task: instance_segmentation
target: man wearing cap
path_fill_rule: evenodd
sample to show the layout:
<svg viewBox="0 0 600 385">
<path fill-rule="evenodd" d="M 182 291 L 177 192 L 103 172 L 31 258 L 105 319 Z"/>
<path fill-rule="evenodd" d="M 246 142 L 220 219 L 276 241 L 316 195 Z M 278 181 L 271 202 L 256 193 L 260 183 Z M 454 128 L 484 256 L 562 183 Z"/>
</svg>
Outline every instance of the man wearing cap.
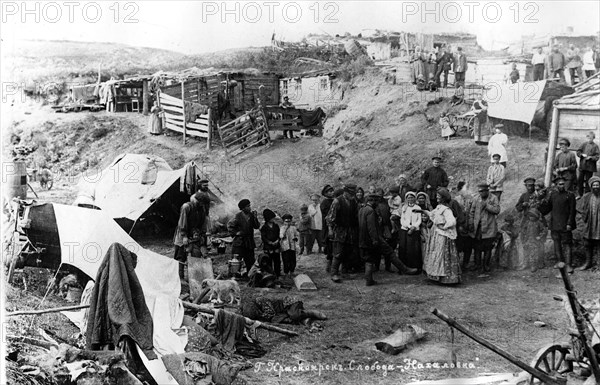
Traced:
<svg viewBox="0 0 600 385">
<path fill-rule="evenodd" d="M 421 178 L 421 181 L 430 199 L 433 208 L 435 208 L 437 204 L 436 196 L 438 187 L 448 187 L 449 181 L 446 171 L 441 168 L 440 164 L 442 160 L 440 156 L 436 156 L 432 158 L 433 166 L 425 170 Z"/>
<path fill-rule="evenodd" d="M 600 258 L 600 177 L 594 176 L 589 179 L 589 184 L 591 191 L 585 194 L 581 200 L 580 212 L 584 223 L 583 235 L 586 257 L 584 265 L 580 266 L 577 270 L 586 270 L 593 266 L 594 262 L 594 249 L 598 258 Z"/>
<path fill-rule="evenodd" d="M 453 69 L 455 76 L 455 88 L 463 87 L 464 89 L 466 75 L 465 75 L 468 68 L 467 58 L 462 51 L 462 47 L 457 47 L 457 51 L 454 56 L 453 63 Z"/>
<path fill-rule="evenodd" d="M 324 243 L 324 252 L 326 256 L 326 272 L 330 273 L 333 256 L 332 249 L 333 251 L 332 240 L 332 236 L 334 235 L 329 233 L 329 226 L 325 223 L 331 207 L 333 200 L 334 189 L 331 185 L 326 185 L 321 192 L 323 199 L 320 204 L 320 208 L 322 216 L 324 222 L 322 225 L 322 234 L 321 236 Z"/>
<path fill-rule="evenodd" d="M 505 171 L 504 167 L 499 163 L 501 158 L 500 154 L 493 154 L 492 159 L 492 164 L 488 169 L 486 181 L 490 189 L 490 193 L 494 194 L 498 199 L 500 201 L 503 190 L 503 184 L 505 177 Z"/>
<path fill-rule="evenodd" d="M 561 138 L 559 141 L 560 152 L 556 155 L 553 166 L 553 172 L 556 177 L 562 177 L 565 181 L 565 189 L 568 191 L 575 191 L 575 178 L 577 166 L 577 162 L 575 153 L 571 152 L 569 148 L 570 146 L 570 141 L 565 138 Z"/>
<path fill-rule="evenodd" d="M 489 272 L 493 245 L 498 233 L 497 216 L 500 212 L 500 206 L 497 197 L 489 192 L 489 186 L 481 183 L 478 187 L 479 196 L 474 199 L 469 215 L 469 235 L 474 239 L 475 261 L 482 271 Z"/>
<path fill-rule="evenodd" d="M 566 189 L 566 179 L 559 177 L 554 180 L 557 189 L 552 192 L 547 200 L 542 203 L 539 208 L 540 212 L 544 215 L 551 213 L 550 225 L 549 226 L 554 244 L 554 251 L 559 260 L 567 265 L 570 274 L 573 270 L 571 263 L 573 238 L 572 237 L 572 232 L 576 227 L 575 217 L 576 215 L 576 203 L 574 194 Z"/>
<path fill-rule="evenodd" d="M 595 133 L 591 130 L 586 136 L 587 142 L 583 143 L 577 151 L 577 155 L 580 159 L 578 186 L 578 193 L 580 197 L 588 190 L 588 181 L 597 170 L 597 163 L 600 158 L 600 148 L 594 141 L 595 137 Z"/>
<path fill-rule="evenodd" d="M 382 235 L 387 244 L 394 250 L 396 249 L 398 238 L 398 233 L 392 234 L 391 210 L 387 200 L 384 197 L 384 192 L 382 188 L 375 188 L 374 194 L 378 196 L 377 203 L 374 208 L 380 220 Z M 391 272 L 391 260 L 387 257 L 384 261 L 386 271 Z M 375 265 L 375 271 L 379 270 L 381 255 Z"/>
<path fill-rule="evenodd" d="M 280 238 L 280 229 L 277 223 L 275 223 L 276 214 L 268 208 L 263 211 L 264 224 L 260 229 L 264 253 L 267 257 L 272 268 L 273 274 L 278 278 L 281 274 Z"/>
<path fill-rule="evenodd" d="M 203 204 L 198 201 L 194 195 L 192 195 L 189 202 L 184 203 L 181 208 L 179 219 L 174 236 L 174 244 L 175 246 L 174 259 L 179 261 L 179 277 L 183 279 L 188 253 L 195 257 L 202 257 L 202 252 L 200 246 L 202 235 L 202 230 L 206 216 L 203 208 Z"/>
<path fill-rule="evenodd" d="M 533 207 L 534 202 L 536 198 L 535 193 L 535 178 L 531 177 L 524 178 L 524 183 L 526 190 L 525 192 L 521 194 L 515 207 L 518 213 L 522 213 L 522 222 L 527 220 L 527 211 Z"/>
<path fill-rule="evenodd" d="M 256 211 L 251 211 L 251 202 L 247 199 L 242 199 L 238 204 L 240 211 L 227 223 L 227 228 L 231 236 L 233 237 L 232 250 L 233 255 L 243 259 L 246 269 L 246 275 L 250 270 L 255 262 L 254 251 L 256 246 L 254 238 L 254 229 L 259 229 L 260 224 L 258 220 Z"/>
<path fill-rule="evenodd" d="M 344 186 L 342 195 L 334 199 L 327 217 L 327 222 L 329 227 L 329 231 L 333 236 L 333 259 L 331 269 L 331 279 L 337 283 L 342 282 L 339 274 L 340 264 L 347 268 L 358 268 L 357 258 L 358 234 L 358 204 L 355 198 L 355 194 L 357 188 L 355 184 L 348 184 Z"/>
</svg>

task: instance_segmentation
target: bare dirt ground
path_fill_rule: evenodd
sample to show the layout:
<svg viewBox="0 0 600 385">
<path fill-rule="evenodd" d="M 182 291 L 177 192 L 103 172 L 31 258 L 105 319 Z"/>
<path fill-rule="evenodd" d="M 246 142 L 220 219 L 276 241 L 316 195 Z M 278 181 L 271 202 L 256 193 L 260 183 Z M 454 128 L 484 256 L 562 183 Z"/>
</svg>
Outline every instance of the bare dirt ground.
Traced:
<svg viewBox="0 0 600 385">
<path fill-rule="evenodd" d="M 555 278 L 556 271 L 549 267 L 537 272 L 496 270 L 487 278 L 479 278 L 473 273 L 465 273 L 463 285 L 447 287 L 430 284 L 422 276 L 411 277 L 382 272 L 376 274 L 377 286 L 366 288 L 361 276 L 349 276 L 340 284 L 333 284 L 324 273 L 324 255 L 304 255 L 299 258 L 296 272 L 309 274 L 320 290 L 314 292 L 267 290 L 269 294 L 293 294 L 303 299 L 306 308 L 324 311 L 328 317 L 321 332 L 310 333 L 302 326 L 285 326 L 300 332 L 300 337 L 292 338 L 261 332 L 261 341 L 270 351 L 265 357 L 250 361 L 256 365 L 241 375 L 253 384 L 400 384 L 416 380 L 474 376 L 492 372 L 517 372 L 518 368 L 457 332 L 452 343 L 449 328 L 429 312 L 432 307 L 437 307 L 475 332 L 527 362 L 546 344 L 567 339 L 567 317 L 562 304 L 552 300 L 552 294 L 564 294 L 563 282 Z M 77 157 L 66 157 L 50 165 L 75 165 L 83 158 L 98 157 L 93 167 L 102 168 L 121 152 L 148 153 L 163 157 L 176 169 L 191 159 L 202 165 L 215 184 L 226 193 L 225 212 L 235 212 L 238 199 L 249 198 L 260 213 L 266 207 L 298 216 L 300 203 L 307 203 L 310 192 L 319 192 L 325 184 L 339 185 L 350 180 L 364 187 L 372 184 L 387 188 L 398 174 L 405 173 L 415 182 L 434 154 L 442 154 L 454 187 L 460 179 L 474 184 L 484 177 L 489 163 L 487 149 L 464 137 L 443 141 L 436 125 L 438 114 L 451 108 L 446 100 L 426 107 L 437 95 L 407 95 L 400 87 L 383 83 L 372 75 L 366 75 L 343 101 L 348 106 L 327 120 L 325 137 L 304 138 L 296 142 L 281 140 L 278 133 L 271 147 L 253 150 L 236 161 L 228 161 L 221 149 L 207 151 L 203 141 L 191 141 L 182 147 L 180 135 L 152 137 L 146 134 L 146 117 L 132 114 L 83 113 L 62 115 L 50 113 L 45 106 L 34 119 L 23 118 L 20 127 L 27 136 L 48 121 L 55 122 L 48 131 L 65 134 L 66 145 L 73 127 L 83 126 L 109 129 L 103 137 L 91 141 Z M 542 135 L 534 132 L 531 137 L 510 137 L 508 175 L 502 202 L 504 214 L 512 209 L 522 189 L 522 179 L 527 175 L 541 177 L 545 143 Z M 418 325 L 430 333 L 426 339 L 397 356 L 389 356 L 374 349 L 374 341 L 410 324 Z M 44 326 L 67 338 L 76 331 L 62 315 L 54 314 L 40 317 L 23 316 L 10 319 L 8 333 L 35 333 L 38 327 Z M 23 284 L 8 289 L 7 310 L 37 306 L 44 292 L 42 283 L 29 285 L 28 292 L 21 291 Z M 581 299 L 598 296 L 599 273 L 588 271 L 572 275 L 573 283 Z M 49 191 L 40 192 L 40 199 L 70 204 L 75 194 L 75 181 L 66 179 Z M 172 233 L 158 238 L 141 238 L 142 245 L 170 257 L 172 253 Z M 426 367 L 426 363 L 450 364 L 452 351 L 467 368 L 447 369 Z M 309 371 L 292 371 L 298 364 L 313 365 Z M 226 258 L 214 256 L 217 269 L 223 268 Z M 43 307 L 60 303 L 54 296 L 50 296 Z M 257 295 L 256 290 L 243 287 L 244 295 Z M 26 281 L 45 274 L 30 272 Z M 538 320 L 548 325 L 541 329 L 532 324 Z M 387 369 L 364 369 L 368 365 L 383 366 Z"/>
</svg>

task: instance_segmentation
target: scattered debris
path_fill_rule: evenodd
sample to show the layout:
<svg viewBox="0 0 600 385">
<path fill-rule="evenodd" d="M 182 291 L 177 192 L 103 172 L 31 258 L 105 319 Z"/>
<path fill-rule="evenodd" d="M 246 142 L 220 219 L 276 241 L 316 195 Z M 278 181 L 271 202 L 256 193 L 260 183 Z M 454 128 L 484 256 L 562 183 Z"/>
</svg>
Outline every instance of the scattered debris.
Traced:
<svg viewBox="0 0 600 385">
<path fill-rule="evenodd" d="M 299 274 L 294 278 L 294 282 L 298 290 L 303 291 L 308 291 L 317 290 L 315 283 L 311 280 L 309 276 L 305 274 Z"/>
<path fill-rule="evenodd" d="M 409 331 L 404 331 L 400 329 L 391 335 L 382 340 L 375 343 L 377 349 L 391 355 L 395 355 L 406 349 L 408 345 L 423 339 L 427 335 L 427 331 L 415 325 L 408 325 Z"/>
</svg>

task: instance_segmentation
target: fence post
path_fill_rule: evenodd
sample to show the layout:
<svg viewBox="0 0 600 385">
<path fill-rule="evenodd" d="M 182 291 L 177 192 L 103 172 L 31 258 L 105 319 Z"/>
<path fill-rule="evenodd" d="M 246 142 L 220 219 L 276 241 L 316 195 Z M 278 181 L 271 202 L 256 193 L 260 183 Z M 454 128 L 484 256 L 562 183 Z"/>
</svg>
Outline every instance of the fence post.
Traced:
<svg viewBox="0 0 600 385">
<path fill-rule="evenodd" d="M 212 109 L 209 108 L 208 111 L 208 115 L 207 134 L 207 150 L 210 150 L 211 148 L 212 134 Z"/>
<path fill-rule="evenodd" d="M 185 146 L 186 142 L 186 123 L 185 104 L 185 96 L 184 91 L 185 81 L 183 78 L 181 81 L 181 95 L 182 103 L 183 123 L 183 143 Z"/>
</svg>

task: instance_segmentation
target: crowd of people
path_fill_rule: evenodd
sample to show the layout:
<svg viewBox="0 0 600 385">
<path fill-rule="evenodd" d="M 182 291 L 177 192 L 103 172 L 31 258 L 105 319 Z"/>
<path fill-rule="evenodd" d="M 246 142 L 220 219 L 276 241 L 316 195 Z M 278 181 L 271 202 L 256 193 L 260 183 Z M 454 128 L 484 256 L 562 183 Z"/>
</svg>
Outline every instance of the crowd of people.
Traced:
<svg viewBox="0 0 600 385">
<path fill-rule="evenodd" d="M 589 46 L 581 49 L 570 44 L 568 49 L 564 53 L 562 45 L 555 45 L 547 55 L 541 47 L 537 48 L 533 55 L 531 62 L 533 69 L 533 80 L 537 81 L 549 78 L 559 78 L 562 82 L 566 82 L 565 75 L 565 71 L 568 70 L 570 77 L 571 86 L 583 81 L 589 77 L 600 71 L 600 46 L 593 47 Z"/>
<path fill-rule="evenodd" d="M 455 78 L 455 88 L 464 87 L 465 81 L 465 75 L 468 68 L 467 58 L 463 51 L 462 47 L 457 47 L 453 54 L 451 46 L 447 45 L 443 47 L 435 47 L 431 52 L 426 52 L 419 46 L 416 47 L 410 58 L 412 83 L 417 86 L 417 89 L 434 91 L 441 87 L 447 88 L 449 72 L 452 70 Z M 442 83 L 441 79 L 441 75 L 445 75 Z"/>
<path fill-rule="evenodd" d="M 373 274 L 381 269 L 392 273 L 392 266 L 401 274 L 425 274 L 427 278 L 442 284 L 456 284 L 461 282 L 461 273 L 466 270 L 478 271 L 482 274 L 490 273 L 494 260 L 498 265 L 502 258 L 505 267 L 535 271 L 544 263 L 544 246 L 549 229 L 554 245 L 554 255 L 573 273 L 573 232 L 576 228 L 576 200 L 582 199 L 580 211 L 586 259 L 580 269 L 589 269 L 594 263 L 594 253 L 600 254 L 600 178 L 595 175 L 600 152 L 593 133 L 587 135 L 588 140 L 575 153 L 568 151 L 570 144 L 567 138 L 560 139 L 561 151 L 555 158 L 553 186 L 546 188 L 543 181 L 528 176 L 524 181 L 526 191 L 521 195 L 515 207 L 516 215 L 506 215 L 504 225 L 498 224 L 506 163 L 505 136 L 498 127 L 496 143 L 488 149 L 492 154 L 486 182 L 477 185 L 477 195 L 471 194 L 465 182 L 458 182 L 453 196 L 449 190 L 449 179 L 439 156 L 433 157 L 431 166 L 423 172 L 418 182 L 411 184 L 403 173 L 387 190 L 370 185 L 366 191 L 350 182 L 338 188 L 326 185 L 319 194 L 311 194 L 309 204 L 301 204 L 297 221 L 291 213 L 280 216 L 268 207 L 262 212 L 263 224 L 247 198 L 238 203 L 239 211 L 227 224 L 227 229 L 233 238 L 232 255 L 243 262 L 252 285 L 263 286 L 262 278 L 269 276 L 269 283 L 283 275 L 291 278 L 294 274 L 298 255 L 313 253 L 316 242 L 318 254 L 325 253 L 325 269 L 334 282 L 341 282 L 345 273 L 364 273 L 366 285 L 375 285 Z M 207 179 L 199 182 L 199 190 L 181 209 L 179 222 L 174 238 L 176 259 L 183 263 L 179 273 L 182 278 L 186 254 L 198 257 L 206 254 L 206 233 L 210 203 Z M 255 258 L 256 243 L 254 233 L 259 228 L 263 251 L 259 257 Z M 580 157 L 578 195 L 574 193 L 577 164 L 574 156 Z"/>
</svg>

